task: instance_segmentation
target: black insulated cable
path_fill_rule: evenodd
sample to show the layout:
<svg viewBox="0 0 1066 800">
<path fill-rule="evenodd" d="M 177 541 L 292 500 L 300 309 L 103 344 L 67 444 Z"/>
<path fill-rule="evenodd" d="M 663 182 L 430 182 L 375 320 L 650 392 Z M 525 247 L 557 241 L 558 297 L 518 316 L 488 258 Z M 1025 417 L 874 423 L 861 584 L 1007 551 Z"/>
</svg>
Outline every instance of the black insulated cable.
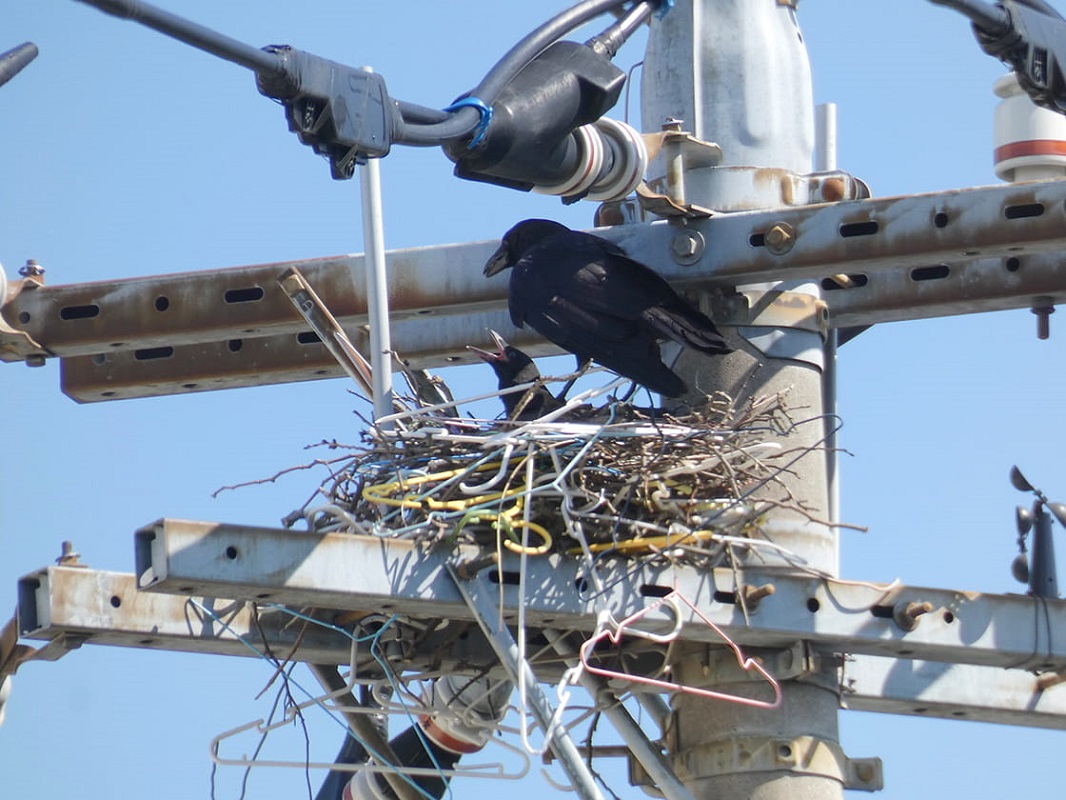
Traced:
<svg viewBox="0 0 1066 800">
<path fill-rule="evenodd" d="M 621 47 L 628 39 L 647 19 L 654 9 L 655 3 L 646 0 L 637 3 L 614 24 L 601 33 L 587 41 L 586 45 L 609 58 L 613 58 Z"/>
<path fill-rule="evenodd" d="M 998 36 L 1008 31 L 1010 27 L 1009 15 L 999 6 L 977 0 L 930 0 L 930 2 L 955 9 L 971 20 L 973 24 L 992 36 Z"/>
<path fill-rule="evenodd" d="M 625 5 L 625 0 L 584 0 L 552 18 L 518 42 L 494 65 L 480 82 L 467 94 L 491 106 L 499 94 L 522 69 L 548 47 L 578 27 L 613 8 Z M 449 119 L 440 123 L 427 125 L 413 124 L 406 118 L 396 132 L 396 143 L 420 146 L 436 146 L 472 133 L 482 117 L 475 108 L 462 108 L 452 113 Z"/>
</svg>

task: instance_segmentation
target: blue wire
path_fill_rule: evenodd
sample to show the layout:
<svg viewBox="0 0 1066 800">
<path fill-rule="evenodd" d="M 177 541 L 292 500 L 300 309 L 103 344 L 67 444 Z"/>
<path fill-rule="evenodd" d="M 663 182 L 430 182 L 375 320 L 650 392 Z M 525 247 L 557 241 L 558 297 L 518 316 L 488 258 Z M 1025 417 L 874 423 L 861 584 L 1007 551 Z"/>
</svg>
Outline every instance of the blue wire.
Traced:
<svg viewBox="0 0 1066 800">
<path fill-rule="evenodd" d="M 380 637 L 400 616 L 394 613 L 375 633 L 358 637 L 341 627 L 314 618 L 282 605 L 274 604 L 264 604 L 264 606 L 290 615 L 305 621 L 337 632 L 357 643 L 369 642 L 368 650 L 384 672 L 394 692 L 400 697 L 405 716 L 413 728 L 432 764 L 445 784 L 447 795 L 452 796 L 450 780 L 446 777 L 422 730 L 406 705 L 402 701 L 402 695 L 395 679 L 393 669 L 380 653 Z M 429 800 L 438 800 L 429 794 L 411 778 L 402 772 L 397 772 L 398 776 Z M 354 738 L 383 765 L 395 767 L 376 754 L 349 729 L 346 723 L 342 722 L 349 734 Z"/>
<path fill-rule="evenodd" d="M 454 102 L 443 110 L 447 112 L 453 112 L 465 107 L 475 108 L 480 113 L 480 120 L 473 130 L 474 136 L 468 145 L 468 149 L 473 149 L 483 140 L 493 117 L 493 108 L 477 97 L 468 96 Z"/>
</svg>

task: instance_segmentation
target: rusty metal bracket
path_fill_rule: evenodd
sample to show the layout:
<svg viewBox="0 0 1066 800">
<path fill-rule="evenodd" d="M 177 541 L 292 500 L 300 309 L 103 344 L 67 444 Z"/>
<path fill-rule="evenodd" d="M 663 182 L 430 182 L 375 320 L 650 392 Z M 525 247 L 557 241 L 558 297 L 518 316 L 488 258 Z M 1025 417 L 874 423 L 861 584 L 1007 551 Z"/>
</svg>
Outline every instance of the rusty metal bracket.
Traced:
<svg viewBox="0 0 1066 800">
<path fill-rule="evenodd" d="M 22 663 L 33 658 L 37 652 L 36 648 L 18 643 L 18 622 L 16 614 L 0 630 L 0 683 L 5 677 L 15 674 Z"/>
<path fill-rule="evenodd" d="M 0 361 L 24 361 L 32 365 L 53 354 L 34 340 L 30 334 L 9 324 L 5 318 L 5 308 L 16 299 L 22 291 L 35 289 L 43 285 L 44 281 L 41 274 L 30 274 L 20 280 L 8 282 L 0 265 Z"/>
</svg>

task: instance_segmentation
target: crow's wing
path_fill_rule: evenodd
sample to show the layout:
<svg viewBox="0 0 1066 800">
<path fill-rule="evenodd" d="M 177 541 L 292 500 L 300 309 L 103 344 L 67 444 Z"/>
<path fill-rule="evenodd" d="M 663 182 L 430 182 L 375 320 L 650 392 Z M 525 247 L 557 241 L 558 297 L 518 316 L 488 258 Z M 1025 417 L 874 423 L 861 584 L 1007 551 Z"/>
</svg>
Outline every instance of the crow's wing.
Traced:
<svg viewBox="0 0 1066 800">
<path fill-rule="evenodd" d="M 627 256 L 615 244 L 588 234 L 573 232 L 554 237 L 528 253 L 539 277 L 553 283 L 556 293 L 589 310 L 633 320 L 639 319 L 647 308 L 665 303 L 677 302 L 679 298 L 668 282 L 651 269 Z"/>
<path fill-rule="evenodd" d="M 684 382 L 662 363 L 658 344 L 655 338 L 635 322 L 601 314 L 594 314 L 562 298 L 555 297 L 545 304 L 522 310 L 522 320 L 546 338 L 583 360 L 590 359 L 656 392 L 670 396 L 682 395 L 686 388 Z"/>
</svg>

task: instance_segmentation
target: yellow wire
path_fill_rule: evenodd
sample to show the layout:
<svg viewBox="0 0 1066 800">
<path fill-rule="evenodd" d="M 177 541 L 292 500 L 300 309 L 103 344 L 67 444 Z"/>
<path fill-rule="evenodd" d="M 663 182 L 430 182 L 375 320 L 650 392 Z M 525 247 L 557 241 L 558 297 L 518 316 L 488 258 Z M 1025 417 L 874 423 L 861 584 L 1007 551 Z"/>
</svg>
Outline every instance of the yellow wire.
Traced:
<svg viewBox="0 0 1066 800">
<path fill-rule="evenodd" d="M 590 552 L 601 552 L 609 550 L 624 554 L 649 551 L 653 549 L 661 550 L 674 545 L 706 540 L 714 538 L 718 534 L 710 530 L 697 530 L 682 534 L 670 534 L 655 536 L 629 539 L 618 542 L 609 542 L 589 544 L 588 548 Z M 579 554 L 583 552 L 580 547 L 567 551 L 571 554 Z"/>
<path fill-rule="evenodd" d="M 439 483 L 469 472 L 482 472 L 500 469 L 502 462 L 495 462 L 478 466 L 472 470 L 458 469 L 406 478 L 366 487 L 362 491 L 362 498 L 368 502 L 400 508 L 452 511 L 467 511 L 484 504 L 514 497 L 519 498 L 515 505 L 502 512 L 479 511 L 474 517 L 465 518 L 460 522 L 457 531 L 470 522 L 476 522 L 482 519 L 495 523 L 498 531 L 502 526 L 509 532 L 515 529 L 528 528 L 541 538 L 541 544 L 532 547 L 523 545 L 506 536 L 502 541 L 504 547 L 515 553 L 530 555 L 542 555 L 549 552 L 553 544 L 553 536 L 542 526 L 534 522 L 512 519 L 523 511 L 523 503 L 520 497 L 528 492 L 524 486 L 462 499 L 443 501 L 407 494 L 400 498 L 389 496 L 397 492 L 432 483 Z"/>
<path fill-rule="evenodd" d="M 520 554 L 524 552 L 527 555 L 542 555 L 548 553 L 552 547 L 553 541 L 551 534 L 542 526 L 531 521 L 519 520 L 511 524 L 516 528 L 528 528 L 541 537 L 543 543 L 535 547 L 525 546 L 508 538 L 503 538 L 503 546 L 513 552 Z"/>
<path fill-rule="evenodd" d="M 499 461 L 477 467 L 472 470 L 457 469 L 393 481 L 387 483 L 364 487 L 362 494 L 363 499 L 369 502 L 400 508 L 457 511 L 463 511 L 482 504 L 511 497 L 525 492 L 524 488 L 514 489 L 456 500 L 444 501 L 407 494 L 400 498 L 388 496 L 399 491 L 405 491 L 425 484 L 442 482 L 466 473 L 470 471 L 481 472 L 498 469 L 501 465 Z"/>
<path fill-rule="evenodd" d="M 553 542 L 553 537 L 545 528 L 537 523 L 510 519 L 521 512 L 522 507 L 520 503 L 506 511 L 499 513 L 487 511 L 480 511 L 475 514 L 469 514 L 463 517 L 456 529 L 456 535 L 468 524 L 476 524 L 483 521 L 492 522 L 497 532 L 505 534 L 501 541 L 506 549 L 519 554 L 524 553 L 528 555 L 542 555 L 550 552 Z M 528 528 L 538 535 L 542 539 L 542 544 L 532 547 L 523 545 L 511 538 L 515 528 Z"/>
</svg>

